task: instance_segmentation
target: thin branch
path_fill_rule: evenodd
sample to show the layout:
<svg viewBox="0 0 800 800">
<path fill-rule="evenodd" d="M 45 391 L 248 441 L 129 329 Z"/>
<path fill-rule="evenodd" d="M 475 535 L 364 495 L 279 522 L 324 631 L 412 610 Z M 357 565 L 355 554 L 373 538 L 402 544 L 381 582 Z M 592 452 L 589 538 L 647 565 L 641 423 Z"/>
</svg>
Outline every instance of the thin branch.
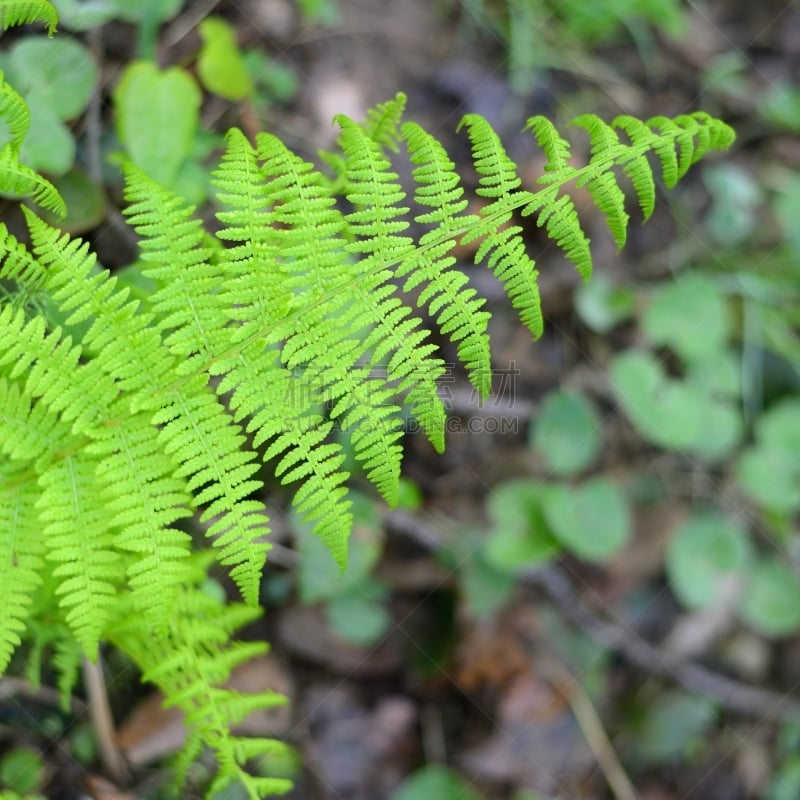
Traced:
<svg viewBox="0 0 800 800">
<path fill-rule="evenodd" d="M 199 0 L 190 7 L 186 12 L 175 19 L 167 28 L 163 34 L 162 39 L 163 45 L 168 48 L 174 47 L 216 9 L 222 0 Z"/>
<path fill-rule="evenodd" d="M 14 700 L 19 697 L 36 700 L 57 707 L 61 707 L 61 693 L 58 689 L 46 686 L 34 686 L 25 679 L 13 676 L 5 676 L 0 679 L 0 703 Z M 70 695 L 69 702 L 69 712 L 76 714 L 83 714 L 85 710 L 85 703 L 79 698 Z"/>
<path fill-rule="evenodd" d="M 549 659 L 548 669 L 554 672 L 550 680 L 554 687 L 570 705 L 575 718 L 598 765 L 617 800 L 639 800 L 639 796 L 623 767 L 615 751 L 612 743 L 590 698 L 577 680 L 571 675 L 566 667 L 553 659 Z"/>
<path fill-rule="evenodd" d="M 800 702 L 785 694 L 750 685 L 707 668 L 688 658 L 682 658 L 646 640 L 620 623 L 603 618 L 586 609 L 567 576 L 557 567 L 549 565 L 524 572 L 521 577 L 524 583 L 543 591 L 563 615 L 602 646 L 616 650 L 632 664 L 648 672 L 681 684 L 690 691 L 716 701 L 725 709 L 780 722 L 790 718 L 800 721 Z M 394 511 L 388 515 L 387 529 L 409 536 L 422 546 L 435 551 L 441 544 L 442 539 L 435 522 L 409 512 Z"/>
<path fill-rule="evenodd" d="M 677 682 L 693 692 L 719 702 L 724 708 L 778 722 L 789 718 L 800 719 L 800 702 L 784 694 L 749 685 L 709 669 L 691 660 L 678 659 L 663 649 L 647 641 L 619 623 L 604 619 L 587 610 L 581 602 L 567 576 L 557 567 L 550 566 L 524 573 L 525 582 L 542 590 L 563 614 L 582 630 L 601 645 L 615 649 L 631 663 L 649 672 Z"/>
<path fill-rule="evenodd" d="M 83 678 L 88 699 L 89 713 L 98 743 L 101 761 L 108 776 L 118 784 L 124 784 L 130 781 L 131 775 L 127 764 L 116 742 L 116 733 L 108 699 L 101 657 L 94 663 L 84 656 L 82 663 Z"/>
</svg>

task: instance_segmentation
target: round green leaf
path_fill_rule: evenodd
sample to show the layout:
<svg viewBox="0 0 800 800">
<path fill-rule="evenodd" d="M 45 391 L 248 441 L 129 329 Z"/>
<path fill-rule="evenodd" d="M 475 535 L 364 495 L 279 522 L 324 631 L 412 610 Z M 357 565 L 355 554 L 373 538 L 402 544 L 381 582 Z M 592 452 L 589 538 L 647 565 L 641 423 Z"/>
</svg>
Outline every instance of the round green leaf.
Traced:
<svg viewBox="0 0 800 800">
<path fill-rule="evenodd" d="M 155 26 L 172 18 L 178 13 L 183 5 L 184 0 L 112 0 L 118 17 L 130 22 Z"/>
<path fill-rule="evenodd" d="M 331 625 L 344 640 L 359 645 L 368 645 L 373 643 L 389 629 L 391 621 L 382 605 L 383 593 L 381 587 L 373 587 L 373 591 L 369 591 L 369 586 L 355 588 L 332 599 L 326 606 L 326 616 Z"/>
<path fill-rule="evenodd" d="M 715 600 L 719 595 L 723 583 L 733 575 L 745 569 L 750 557 L 749 543 L 745 530 L 735 521 L 716 513 L 695 514 L 681 525 L 670 540 L 665 561 L 666 572 L 671 587 L 676 596 L 689 608 L 702 608 Z"/>
<path fill-rule="evenodd" d="M 31 747 L 17 747 L 8 751 L 0 760 L 0 785 L 20 794 L 27 794 L 33 792 L 40 787 L 44 773 L 44 765 L 41 755 Z"/>
<path fill-rule="evenodd" d="M 704 358 L 696 360 L 689 364 L 686 373 L 687 380 L 706 392 L 717 397 L 726 397 L 737 399 L 741 396 L 741 366 L 739 357 L 729 350 L 715 352 Z"/>
<path fill-rule="evenodd" d="M 96 183 L 81 169 L 74 168 L 64 175 L 54 179 L 53 183 L 67 205 L 67 216 L 62 219 L 58 219 L 53 215 L 46 212 L 41 215 L 52 224 L 71 234 L 76 235 L 83 233 L 95 227 L 103 220 L 105 213 L 105 196 L 101 187 Z"/>
<path fill-rule="evenodd" d="M 758 440 L 772 450 L 782 450 L 794 453 L 800 453 L 800 398 L 792 397 L 781 401 L 761 415 L 756 424 L 756 435 Z M 797 468 L 800 469 L 800 461 Z"/>
<path fill-rule="evenodd" d="M 634 294 L 629 288 L 615 286 L 606 275 L 598 274 L 587 283 L 580 286 L 575 295 L 575 306 L 578 313 L 584 323 L 593 330 L 599 333 L 607 333 L 616 325 L 632 315 L 634 307 Z"/>
<path fill-rule="evenodd" d="M 541 506 L 542 489 L 528 480 L 515 480 L 500 484 L 490 494 L 487 503 L 488 515 L 493 524 L 485 545 L 485 556 L 488 564 L 499 570 L 512 571 L 546 560 L 558 552 L 560 547 L 547 526 Z"/>
<path fill-rule="evenodd" d="M 300 82 L 296 71 L 288 65 L 274 60 L 258 50 L 247 50 L 242 54 L 251 80 L 258 89 L 258 96 L 261 103 L 268 104 L 276 101 L 283 102 L 291 100 L 297 95 L 300 87 Z"/>
<path fill-rule="evenodd" d="M 730 403 L 708 396 L 708 386 L 704 392 L 697 386 L 697 390 L 691 389 L 689 396 L 693 405 L 697 419 L 697 435 L 688 448 L 699 456 L 712 460 L 721 458 L 728 454 L 740 441 L 743 431 L 743 422 L 739 409 Z"/>
<path fill-rule="evenodd" d="M 559 391 L 550 394 L 545 398 L 531 428 L 530 435 L 534 449 L 541 454 L 552 471 L 559 475 L 570 475 L 581 471 L 589 466 L 597 457 L 601 444 L 601 433 L 600 422 L 591 404 L 582 394 Z"/>
<path fill-rule="evenodd" d="M 29 97 L 30 128 L 21 148 L 21 160 L 36 170 L 54 175 L 63 175 L 68 172 L 74 163 L 76 147 L 74 139 L 70 131 L 55 112 L 38 96 Z"/>
<path fill-rule="evenodd" d="M 737 480 L 748 497 L 766 509 L 782 514 L 788 514 L 800 508 L 800 474 L 798 474 L 798 454 L 761 446 L 749 449 L 742 454 L 737 463 L 735 472 Z"/>
<path fill-rule="evenodd" d="M 773 84 L 760 98 L 760 113 L 771 123 L 777 127 L 800 134 L 800 88 L 784 79 Z"/>
<path fill-rule="evenodd" d="M 800 399 L 790 398 L 780 402 L 762 414 L 756 422 L 756 444 L 742 454 L 736 468 L 736 476 L 745 493 L 757 503 L 775 512 L 787 514 L 800 508 L 800 415 Z"/>
<path fill-rule="evenodd" d="M 392 796 L 392 800 L 480 800 L 480 795 L 470 786 L 454 771 L 446 767 L 438 765 L 428 765 L 416 771 L 404 781 Z"/>
<path fill-rule="evenodd" d="M 397 507 L 401 509 L 417 510 L 421 508 L 424 500 L 422 492 L 418 484 L 409 478 L 401 477 L 399 481 Z"/>
<path fill-rule="evenodd" d="M 99 27 L 113 18 L 117 13 L 116 3 L 111 0 L 51 0 L 58 12 L 59 24 L 70 30 L 79 31 L 86 31 Z"/>
<path fill-rule="evenodd" d="M 236 101 L 241 100 L 251 94 L 253 89 L 245 62 L 236 41 L 235 32 L 229 24 L 219 17 L 208 17 L 200 23 L 199 28 L 203 43 L 198 59 L 198 74 L 204 86 L 211 92 L 229 100 Z"/>
<path fill-rule="evenodd" d="M 588 480 L 579 486 L 555 485 L 547 488 L 543 503 L 544 514 L 553 533 L 563 545 L 579 557 L 594 561 L 601 561 L 614 553 L 629 540 L 632 528 L 630 515 L 627 503 L 619 488 L 605 478 L 599 477 Z"/>
<path fill-rule="evenodd" d="M 712 199 L 711 208 L 705 219 L 705 225 L 713 238 L 729 248 L 750 238 L 760 227 L 759 210 L 764 202 L 764 193 L 756 178 L 743 168 L 732 163 L 720 163 L 706 166 L 703 172 L 703 177 Z"/>
<path fill-rule="evenodd" d="M 678 690 L 672 690 L 661 695 L 645 709 L 645 715 L 641 725 L 635 731 L 634 749 L 637 757 L 644 763 L 655 764 L 686 757 L 688 750 L 701 744 L 703 736 L 716 720 L 717 712 L 711 705 L 705 702 L 699 702 L 696 696 Z"/>
<path fill-rule="evenodd" d="M 616 357 L 612 362 L 610 373 L 611 381 L 616 394 L 624 409 L 638 430 L 650 441 L 666 447 L 686 447 L 695 437 L 694 418 L 691 414 L 685 419 L 673 417 L 680 404 L 668 396 L 671 387 L 660 365 L 651 354 L 643 351 L 629 350 Z M 669 407 L 673 414 L 665 414 L 665 407 Z"/>
<path fill-rule="evenodd" d="M 738 610 L 743 621 L 750 625 L 763 635 L 776 637 L 788 635 L 800 631 L 800 581 L 788 566 L 776 560 L 771 559 L 758 562 L 750 572 L 747 586 L 741 597 Z"/>
<path fill-rule="evenodd" d="M 15 87 L 30 102 L 34 97 L 53 114 L 63 120 L 73 119 L 85 110 L 99 78 L 99 71 L 89 50 L 77 40 L 68 38 L 54 38 L 28 37 L 21 40 L 14 46 L 10 58 L 10 69 Z"/>
<path fill-rule="evenodd" d="M 731 327 L 730 314 L 724 296 L 714 281 L 703 275 L 693 273 L 679 277 L 673 282 L 660 287 L 654 295 L 644 315 L 642 322 L 645 332 L 652 343 L 669 347 L 687 361 L 703 358 L 721 349 L 727 341 Z"/>
<path fill-rule="evenodd" d="M 117 133 L 134 163 L 155 180 L 167 187 L 172 187 L 182 163 L 192 150 L 195 131 L 198 125 L 201 94 L 195 82 L 188 73 L 176 67 L 161 71 L 151 62 L 136 62 L 129 65 L 113 93 L 117 117 Z"/>
<path fill-rule="evenodd" d="M 499 610 L 510 598 L 515 588 L 516 582 L 515 577 L 507 570 L 502 570 L 488 563 L 485 551 L 478 551 L 465 559 L 458 569 L 459 578 L 458 585 L 468 614 L 474 618 L 485 618 Z"/>
<path fill-rule="evenodd" d="M 695 383 L 676 381 L 666 376 L 661 366 L 652 355 L 644 351 L 630 350 L 618 356 L 612 361 L 610 373 L 612 386 L 623 408 L 643 437 L 661 447 L 686 450 L 709 459 L 719 458 L 727 454 L 740 440 L 742 432 L 741 416 L 732 404 L 711 395 L 708 387 L 701 387 Z"/>
</svg>

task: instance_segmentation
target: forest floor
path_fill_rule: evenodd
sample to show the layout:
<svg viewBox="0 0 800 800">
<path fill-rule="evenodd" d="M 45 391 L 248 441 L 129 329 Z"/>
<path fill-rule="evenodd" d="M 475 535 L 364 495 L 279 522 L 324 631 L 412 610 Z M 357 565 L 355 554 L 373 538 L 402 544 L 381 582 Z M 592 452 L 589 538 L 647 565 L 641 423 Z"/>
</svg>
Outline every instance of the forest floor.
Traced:
<svg viewBox="0 0 800 800">
<path fill-rule="evenodd" d="M 606 375 L 612 355 L 642 341 L 635 318 L 597 334 L 575 308 L 580 278 L 535 226 L 525 232 L 540 275 L 546 334 L 534 343 L 483 270 L 465 265 L 490 298 L 496 395 L 481 406 L 457 367 L 443 386 L 451 422 L 445 454 L 438 456 L 421 434 L 408 434 L 404 473 L 420 493 L 420 502 L 389 512 L 362 486 L 378 521 L 355 530 L 375 547 L 375 601 L 392 621 L 381 635 L 364 642 L 331 625 L 331 603 L 304 603 L 295 555 L 291 522 L 279 493 L 272 503 L 277 546 L 265 574 L 265 622 L 247 635 L 267 637 L 272 650 L 236 673 L 237 687 L 281 689 L 290 697 L 288 708 L 248 722 L 250 732 L 284 737 L 297 751 L 297 764 L 276 765 L 294 774 L 296 800 L 392 800 L 404 780 L 425 764 L 446 764 L 485 800 L 633 800 L 780 800 L 798 797 L 800 720 L 789 696 L 799 683 L 800 636 L 769 638 L 738 623 L 718 604 L 701 612 L 687 611 L 671 592 L 664 565 L 669 538 L 694 507 L 716 502 L 725 466 L 708 467 L 641 441 L 615 403 Z M 542 53 L 525 89 L 511 89 L 508 42 L 472 9 L 505 7 L 500 3 L 338 0 L 336 17 L 326 24 L 304 22 L 290 0 L 196 1 L 166 27 L 158 57 L 162 64 L 186 63 L 199 44 L 195 32 L 180 25 L 196 14 L 219 13 L 235 26 L 241 47 L 258 48 L 296 73 L 298 89 L 288 100 L 246 112 L 210 102 L 203 109 L 209 126 L 262 126 L 307 157 L 335 143 L 334 114 L 362 119 L 371 106 L 405 92 L 410 117 L 443 140 L 462 175 L 471 175 L 469 148 L 457 126 L 464 113 L 481 113 L 494 125 L 531 188 L 543 165 L 532 136 L 521 132 L 528 116 L 547 113 L 563 128 L 575 114 L 677 115 L 701 108 L 728 121 L 739 135 L 734 150 L 710 163 L 727 165 L 722 188 L 698 168 L 673 192 L 660 191 L 655 216 L 644 226 L 634 212 L 627 246 L 618 253 L 597 210 L 584 218 L 592 239 L 595 271 L 619 286 L 651 287 L 690 267 L 745 249 L 755 265 L 781 243 L 782 232 L 773 195 L 784 174 L 800 167 L 800 122 L 794 130 L 765 116 L 763 100 L 774 85 L 800 85 L 800 5 L 789 0 L 711 0 L 683 5 L 684 30 L 677 38 L 647 25 L 622 27 L 610 41 L 579 47 L 550 23 L 514 45 Z M 645 474 L 658 485 L 652 501 L 635 505 L 631 543 L 600 564 L 569 555 L 514 576 L 494 573 L 476 554 L 493 523 L 487 504 L 493 488 L 507 481 L 547 481 L 549 473 L 528 442 L 543 397 L 560 386 L 589 395 L 603 419 L 601 456 L 583 476 L 602 475 L 629 486 Z M 134 767 L 127 787 L 99 763 L 69 772 L 75 753 L 53 752 L 46 768 L 61 773 L 57 797 L 144 798 L 160 796 L 161 759 L 180 748 L 184 736 L 180 720 L 140 688 L 111 677 L 109 687 L 122 753 Z M 101 32 L 109 82 L 129 51 L 125 26 L 112 24 Z M 125 262 L 125 247 L 109 229 L 91 233 L 104 263 Z M 28 699 L 37 716 L 46 718 L 51 700 L 42 694 Z M 440 800 L 462 797 L 454 782 Z"/>
</svg>

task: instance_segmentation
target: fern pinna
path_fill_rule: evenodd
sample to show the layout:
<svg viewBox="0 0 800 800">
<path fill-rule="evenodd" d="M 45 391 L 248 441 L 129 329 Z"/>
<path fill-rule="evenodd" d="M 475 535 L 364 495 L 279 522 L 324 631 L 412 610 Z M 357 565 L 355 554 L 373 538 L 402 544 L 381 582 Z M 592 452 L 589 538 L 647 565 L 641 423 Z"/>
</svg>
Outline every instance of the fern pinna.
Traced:
<svg viewBox="0 0 800 800">
<path fill-rule="evenodd" d="M 27 635 L 39 654 L 43 642 L 61 642 L 67 666 L 73 651 L 95 657 L 103 640 L 120 647 L 185 712 L 193 728 L 187 759 L 205 744 L 218 754 L 219 786 L 238 780 L 253 798 L 285 790 L 286 782 L 248 776 L 247 761 L 277 744 L 234 737 L 229 728 L 251 710 L 277 702 L 269 692 L 244 699 L 221 687 L 233 667 L 263 645 L 231 643 L 232 632 L 255 614 L 269 528 L 262 482 L 266 464 L 293 492 L 295 507 L 343 565 L 351 519 L 345 463 L 346 446 L 389 504 L 397 499 L 404 415 L 414 415 L 437 450 L 444 447 L 445 411 L 436 390 L 445 365 L 423 321 L 426 317 L 454 345 L 480 395 L 490 392 L 489 312 L 456 263 L 455 245 L 477 241 L 476 260 L 491 268 L 534 337 L 543 331 L 535 265 L 525 248 L 519 219 L 531 215 L 587 279 L 591 270 L 590 251 L 569 187 L 584 186 L 606 218 L 618 245 L 623 245 L 629 220 L 617 173 L 626 173 L 646 218 L 653 210 L 656 181 L 650 161 L 660 164 L 664 182 L 671 187 L 702 155 L 731 145 L 733 132 L 704 113 L 640 121 L 623 115 L 609 125 L 588 114 L 574 120 L 590 136 L 590 160 L 582 167 L 572 165 L 569 144 L 548 120 L 534 116 L 527 125 L 548 158 L 538 192 L 524 189 L 514 164 L 486 119 L 470 114 L 463 121 L 485 203 L 478 214 L 468 213 L 468 196 L 442 144 L 417 124 L 401 120 L 405 98 L 399 95 L 360 123 L 339 116 L 339 151 L 321 169 L 301 159 L 274 136 L 261 133 L 253 144 L 234 129 L 214 175 L 220 228 L 212 237 L 194 217 L 192 208 L 130 164 L 125 167 L 127 217 L 141 238 L 141 271 L 156 287 L 141 298 L 100 266 L 86 244 L 68 238 L 26 208 L 30 250 L 2 228 L 0 276 L 7 290 L 0 313 L 0 434 L 2 501 L 0 505 L 0 665 L 5 670 L 15 649 Z M 245 602 L 223 606 L 202 588 L 208 558 L 227 567 Z M 392 165 L 393 152 L 404 146 L 413 167 L 413 196 L 407 196 Z M 211 545 L 206 551 L 192 541 L 202 527 Z"/>
</svg>

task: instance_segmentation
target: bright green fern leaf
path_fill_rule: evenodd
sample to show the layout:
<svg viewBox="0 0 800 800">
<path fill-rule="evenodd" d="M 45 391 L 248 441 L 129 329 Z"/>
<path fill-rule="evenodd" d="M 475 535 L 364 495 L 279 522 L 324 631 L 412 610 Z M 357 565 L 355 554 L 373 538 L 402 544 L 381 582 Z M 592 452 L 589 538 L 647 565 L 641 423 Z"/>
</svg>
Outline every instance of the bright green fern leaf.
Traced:
<svg viewBox="0 0 800 800">
<path fill-rule="evenodd" d="M 5 30 L 13 26 L 39 22 L 45 23 L 49 35 L 54 35 L 58 21 L 58 14 L 52 3 L 47 0 L 0 0 L 0 29 Z"/>
<path fill-rule="evenodd" d="M 47 550 L 47 558 L 57 563 L 52 575 L 60 581 L 57 591 L 61 606 L 66 609 L 66 621 L 86 654 L 92 659 L 96 659 L 99 641 L 111 618 L 119 583 L 122 576 L 121 560 L 113 547 L 114 535 L 108 524 L 108 513 L 96 477 L 96 463 L 87 453 L 78 453 L 53 463 L 39 478 L 41 493 L 36 503 L 43 526 L 42 534 Z"/>
<path fill-rule="evenodd" d="M 646 219 L 655 207 L 655 160 L 668 187 L 705 154 L 731 145 L 730 128 L 702 113 L 641 121 L 623 115 L 608 125 L 587 114 L 574 121 L 589 137 L 590 161 L 577 168 L 569 144 L 548 120 L 534 116 L 527 126 L 547 157 L 536 191 L 524 189 L 517 169 L 489 122 L 474 114 L 463 118 L 479 183 L 473 193 L 485 200 L 478 214 L 469 213 L 469 195 L 440 141 L 419 126 L 401 120 L 405 98 L 400 95 L 374 110 L 362 124 L 340 116 L 339 153 L 323 157 L 333 175 L 294 154 L 277 137 L 261 133 L 254 144 L 233 130 L 213 179 L 217 191 L 219 231 L 211 236 L 184 201 L 129 165 L 125 169 L 129 220 L 141 238 L 142 271 L 157 287 L 151 294 L 135 294 L 99 265 L 86 244 L 66 236 L 26 209 L 31 250 L 0 227 L 0 603 L 0 666 L 6 666 L 22 640 L 29 640 L 29 675 L 37 676 L 44 651 L 53 650 L 65 698 L 77 678 L 80 660 L 107 639 L 119 647 L 185 712 L 190 732 L 182 763 L 185 767 L 207 746 L 217 754 L 219 768 L 212 792 L 237 784 L 252 799 L 287 790 L 288 782 L 249 775 L 247 762 L 280 746 L 270 740 L 241 738 L 231 728 L 251 711 L 282 701 L 271 692 L 246 697 L 222 688 L 234 667 L 263 650 L 263 644 L 232 644 L 235 629 L 255 618 L 268 532 L 263 475 L 290 488 L 296 510 L 344 567 L 351 522 L 346 451 L 389 503 L 397 501 L 406 412 L 417 419 L 435 447 L 443 448 L 446 415 L 437 384 L 446 371 L 441 352 L 427 328 L 436 327 L 441 342 L 452 345 L 482 397 L 492 388 L 487 307 L 455 258 L 457 244 L 478 242 L 475 260 L 496 274 L 525 325 L 538 336 L 543 328 L 535 264 L 526 251 L 523 223 L 530 217 L 588 279 L 592 254 L 571 192 L 583 185 L 621 246 L 630 223 L 618 174 L 625 173 Z M 58 212 L 64 207 L 53 187 L 17 160 L 28 121 L 17 94 L 1 84 L 0 111 L 12 138 L 0 153 L 0 187 Z M 247 604 L 224 605 L 200 588 L 214 560 L 229 570 Z M 410 187 L 401 186 L 397 159 L 411 162 Z M 201 527 L 211 545 L 200 549 Z"/>
<path fill-rule="evenodd" d="M 470 138 L 474 163 L 480 176 L 477 194 L 494 200 L 481 210 L 481 224 L 465 235 L 463 241 L 467 243 L 479 237 L 483 239 L 475 255 L 476 264 L 486 259 L 487 265 L 501 282 L 524 325 L 538 338 L 542 333 L 543 323 L 537 280 L 538 273 L 531 258 L 527 254 L 520 225 L 509 225 L 514 209 L 522 204 L 529 205 L 531 194 L 520 189 L 521 180 L 517 175 L 516 166 L 507 154 L 498 136 L 485 119 L 475 114 L 464 116 L 461 125 L 466 128 Z"/>
<path fill-rule="evenodd" d="M 192 572 L 194 577 L 182 586 L 170 616 L 168 628 L 162 636 L 153 637 L 151 630 L 135 612 L 135 605 L 130 605 L 110 634 L 111 639 L 132 655 L 144 673 L 144 679 L 155 683 L 164 691 L 169 705 L 177 706 L 184 712 L 190 733 L 181 762 L 186 768 L 205 746 L 211 748 L 218 760 L 219 769 L 215 784 L 217 789 L 230 783 L 240 785 L 252 800 L 288 791 L 292 786 L 288 780 L 251 776 L 245 768 L 249 760 L 285 747 L 275 740 L 238 738 L 229 730 L 253 711 L 285 704 L 285 697 L 270 691 L 244 695 L 221 687 L 228 679 L 233 668 L 268 649 L 262 642 L 234 643 L 229 640 L 233 633 L 258 615 L 257 610 L 238 604 L 224 605 L 195 585 L 205 577 L 196 560 Z"/>
<path fill-rule="evenodd" d="M 406 393 L 412 415 L 417 419 L 435 447 L 440 451 L 444 446 L 444 410 L 438 396 L 436 381 L 445 371 L 429 333 L 411 313 L 411 309 L 396 297 L 390 281 L 393 273 L 384 267 L 395 261 L 402 261 L 411 251 L 413 240 L 401 233 L 409 226 L 403 216 L 409 209 L 399 205 L 405 196 L 378 145 L 360 127 L 344 116 L 336 119 L 342 130 L 340 142 L 346 156 L 346 172 L 349 189 L 347 198 L 355 209 L 347 215 L 350 232 L 356 238 L 346 249 L 359 255 L 357 281 L 349 288 L 357 300 L 353 307 L 353 323 L 371 326 L 365 338 L 365 347 L 372 369 L 386 374 L 388 380 L 397 382 L 399 391 Z"/>
<path fill-rule="evenodd" d="M 3 610 L 0 616 L 0 672 L 4 672 L 16 647 L 22 642 L 21 636 L 26 632 L 32 595 L 41 582 L 40 573 L 42 569 L 45 549 L 35 504 L 38 495 L 37 484 L 25 476 L 25 466 L 0 460 L 0 556 L 0 606 Z M 8 417 L 4 403 L 0 414 L 5 427 Z"/>
<path fill-rule="evenodd" d="M 403 290 L 409 292 L 424 284 L 417 300 L 418 304 L 427 306 L 428 313 L 435 317 L 442 335 L 457 343 L 459 357 L 469 372 L 471 381 L 483 398 L 491 392 L 491 365 L 487 328 L 490 314 L 482 308 L 485 303 L 473 288 L 465 288 L 469 278 L 462 272 L 452 269 L 457 260 L 450 254 L 464 228 L 476 223 L 477 218 L 461 214 L 469 206 L 453 163 L 440 143 L 417 124 L 409 122 L 403 125 L 403 136 L 408 146 L 411 161 L 415 166 L 413 177 L 416 185 L 415 202 L 426 210 L 415 217 L 418 223 L 433 227 L 420 237 L 418 249 L 397 268 L 397 277 L 407 277 Z"/>
</svg>

